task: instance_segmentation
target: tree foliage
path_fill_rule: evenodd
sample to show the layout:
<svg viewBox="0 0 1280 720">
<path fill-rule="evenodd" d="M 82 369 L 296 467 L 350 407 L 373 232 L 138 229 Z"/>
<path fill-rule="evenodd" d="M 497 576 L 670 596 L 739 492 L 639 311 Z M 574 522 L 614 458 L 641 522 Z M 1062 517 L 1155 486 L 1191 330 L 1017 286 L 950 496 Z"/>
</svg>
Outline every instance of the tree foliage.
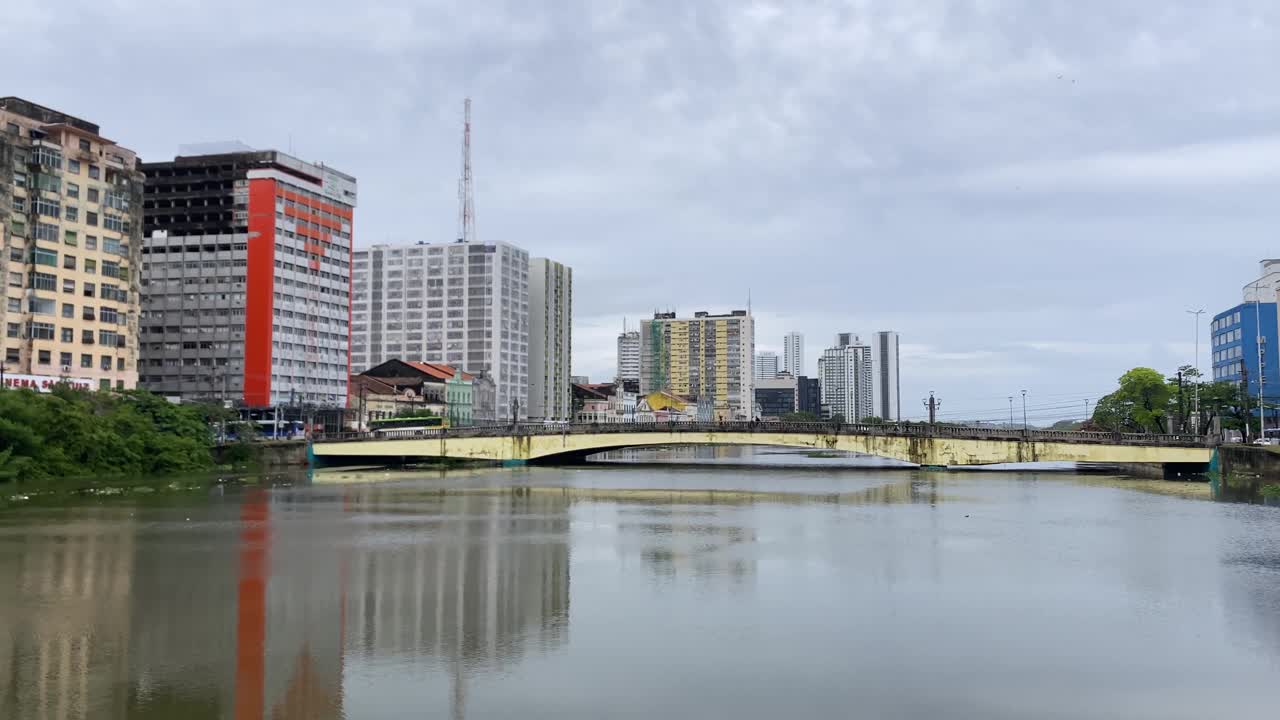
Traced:
<svg viewBox="0 0 1280 720">
<path fill-rule="evenodd" d="M 798 423 L 811 422 L 819 422 L 820 418 L 814 413 L 807 411 L 800 411 L 785 414 L 781 416 L 781 420 L 785 422 L 794 422 Z"/>
<path fill-rule="evenodd" d="M 1112 431 L 1123 432 L 1168 432 L 1168 417 L 1174 392 L 1160 373 L 1151 368 L 1139 367 L 1127 372 L 1119 378 L 1119 388 L 1114 392 L 1101 398 L 1096 405 L 1093 417 L 1094 424 Z"/>
<path fill-rule="evenodd" d="M 0 390 L 0 480 L 22 480 L 79 476 L 159 474 L 205 468 L 212 466 L 213 424 L 228 412 L 215 405 L 173 404 L 147 391 L 91 392 L 63 385 L 44 395 L 30 390 Z"/>
</svg>

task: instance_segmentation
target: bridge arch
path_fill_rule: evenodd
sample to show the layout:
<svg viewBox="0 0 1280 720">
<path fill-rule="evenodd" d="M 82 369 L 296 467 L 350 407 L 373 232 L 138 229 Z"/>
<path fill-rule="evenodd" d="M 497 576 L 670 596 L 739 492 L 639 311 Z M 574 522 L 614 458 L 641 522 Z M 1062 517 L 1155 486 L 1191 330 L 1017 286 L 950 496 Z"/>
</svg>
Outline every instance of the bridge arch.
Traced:
<svg viewBox="0 0 1280 720">
<path fill-rule="evenodd" d="M 439 431 L 393 431 L 380 436 L 354 435 L 317 439 L 311 450 L 319 459 L 364 458 L 447 458 L 511 463 L 567 461 L 614 449 L 676 445 L 761 445 L 852 452 L 932 466 L 1057 461 L 1116 463 L 1208 463 L 1213 450 L 1203 438 L 1191 436 L 1120 435 L 1107 433 L 1083 433 L 912 425 L 841 425 L 778 423 L 676 423 L 646 425 L 642 424 L 555 426 L 522 426 L 515 428 L 468 428 Z"/>
</svg>

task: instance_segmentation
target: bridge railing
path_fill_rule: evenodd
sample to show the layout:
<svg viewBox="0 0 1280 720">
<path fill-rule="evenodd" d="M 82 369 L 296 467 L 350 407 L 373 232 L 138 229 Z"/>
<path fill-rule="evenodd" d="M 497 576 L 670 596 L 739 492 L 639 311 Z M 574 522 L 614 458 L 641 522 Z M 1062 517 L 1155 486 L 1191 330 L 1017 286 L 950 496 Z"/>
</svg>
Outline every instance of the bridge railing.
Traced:
<svg viewBox="0 0 1280 720">
<path fill-rule="evenodd" d="M 761 422 L 733 421 L 728 422 L 606 423 L 583 423 L 565 424 L 527 423 L 434 429 L 411 429 L 332 433 L 317 435 L 313 439 L 319 442 L 340 442 L 380 440 L 523 436 L 546 436 L 583 434 L 661 433 L 682 435 L 720 433 L 776 433 L 897 437 L 978 439 L 1016 441 L 1202 447 L 1213 445 L 1211 438 L 1189 434 L 1149 434 L 1040 430 L 898 423 L 878 424 L 803 422 Z"/>
</svg>

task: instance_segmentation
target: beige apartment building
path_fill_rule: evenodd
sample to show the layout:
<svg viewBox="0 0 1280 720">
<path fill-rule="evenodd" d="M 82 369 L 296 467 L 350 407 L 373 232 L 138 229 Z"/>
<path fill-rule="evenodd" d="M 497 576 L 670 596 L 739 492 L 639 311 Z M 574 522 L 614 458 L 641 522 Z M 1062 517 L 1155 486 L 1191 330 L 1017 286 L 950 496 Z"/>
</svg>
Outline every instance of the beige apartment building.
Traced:
<svg viewBox="0 0 1280 720">
<path fill-rule="evenodd" d="M 97 125 L 16 97 L 1 97 L 0 108 L 0 271 L 4 284 L 4 301 L 0 308 L 0 320 L 4 385 L 45 389 L 59 381 L 96 389 L 132 389 L 137 383 L 140 248 L 143 181 L 134 153 L 101 136 Z"/>
</svg>

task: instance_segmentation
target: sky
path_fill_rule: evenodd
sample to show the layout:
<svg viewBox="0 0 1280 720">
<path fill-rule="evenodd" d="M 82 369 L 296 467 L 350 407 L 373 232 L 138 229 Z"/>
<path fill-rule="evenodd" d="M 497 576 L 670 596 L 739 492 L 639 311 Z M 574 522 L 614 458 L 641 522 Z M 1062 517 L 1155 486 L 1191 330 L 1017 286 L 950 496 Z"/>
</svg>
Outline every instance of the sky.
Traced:
<svg viewBox="0 0 1280 720">
<path fill-rule="evenodd" d="M 14 3 L 0 26 L 0 65 L 9 69 L 0 94 L 21 96 L 101 124 L 103 133 L 152 161 L 171 158 L 182 144 L 234 140 L 324 162 L 359 178 L 356 244 L 446 242 L 456 237 L 462 99 L 471 97 L 478 239 L 510 242 L 574 268 L 574 374 L 612 378 L 617 332 L 657 310 L 724 312 L 753 303 L 759 349 L 780 351 L 786 331 L 804 332 L 809 371 L 837 331 L 901 333 L 903 415 L 916 418 L 929 391 L 941 398 L 943 418 L 1004 418 L 1008 397 L 1027 389 L 1031 420 L 1079 415 L 1130 367 L 1145 365 L 1170 373 L 1197 356 L 1193 309 L 1204 308 L 1200 365 L 1209 372 L 1208 320 L 1236 303 L 1264 257 L 1280 257 L 1280 83 L 1280 2 L 1252 1 L 967 0 L 749 2 L 741 0 L 445 1 L 68 0 L 58 3 Z"/>
</svg>

